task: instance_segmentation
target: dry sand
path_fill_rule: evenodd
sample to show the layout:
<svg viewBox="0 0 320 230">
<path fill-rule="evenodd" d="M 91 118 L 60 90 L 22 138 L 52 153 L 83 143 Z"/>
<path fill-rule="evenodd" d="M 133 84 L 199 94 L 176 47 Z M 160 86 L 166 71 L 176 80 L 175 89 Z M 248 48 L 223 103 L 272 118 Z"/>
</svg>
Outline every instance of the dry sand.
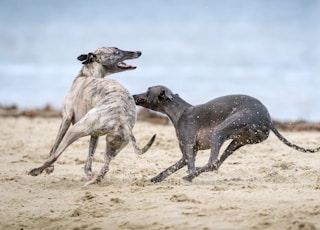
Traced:
<svg viewBox="0 0 320 230">
<path fill-rule="evenodd" d="M 180 178 L 187 174 L 185 167 L 161 183 L 156 184 L 150 183 L 149 179 L 179 159 L 181 155 L 172 125 L 162 126 L 137 121 L 134 132 L 140 146 L 144 145 L 153 133 L 157 133 L 157 139 L 153 147 L 143 156 L 134 155 L 131 145 L 127 146 L 111 163 L 111 169 L 101 184 L 83 187 L 86 180 L 83 170 L 83 166 L 87 154 L 89 138 L 85 137 L 71 145 L 58 160 L 53 174 L 33 177 L 26 174 L 30 169 L 41 164 L 46 157 L 55 139 L 60 123 L 60 118 L 25 118 L 1 117 L 0 122 L 0 148 L 1 152 L 0 171 L 1 184 L 0 193 L 0 229 L 320 229 L 320 153 L 313 154 L 297 152 L 283 144 L 272 134 L 268 140 L 258 145 L 246 146 L 234 153 L 217 172 L 204 173 L 189 184 Z M 320 145 L 320 132 L 282 132 L 290 141 L 305 147 L 315 147 Z M 104 148 L 104 142 L 101 138 L 96 154 L 93 169 L 96 173 L 103 164 L 102 152 Z M 209 151 L 200 151 L 198 155 L 196 164 L 201 165 L 207 162 Z"/>
</svg>

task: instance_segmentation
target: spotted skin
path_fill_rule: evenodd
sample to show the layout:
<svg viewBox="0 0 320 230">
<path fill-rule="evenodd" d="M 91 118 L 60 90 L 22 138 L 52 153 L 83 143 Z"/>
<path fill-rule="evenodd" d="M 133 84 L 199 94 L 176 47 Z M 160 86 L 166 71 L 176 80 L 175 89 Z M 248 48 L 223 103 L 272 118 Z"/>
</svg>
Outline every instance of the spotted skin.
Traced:
<svg viewBox="0 0 320 230">
<path fill-rule="evenodd" d="M 91 53 L 79 55 L 78 60 L 83 62 L 83 67 L 74 81 L 69 92 L 65 97 L 62 108 L 62 114 L 63 116 L 56 140 L 49 154 L 49 158 L 39 167 L 33 169 L 28 173 L 33 176 L 37 176 L 45 170 L 48 174 L 53 172 L 54 169 L 53 164 L 70 144 L 82 137 L 91 135 L 88 156 L 85 165 L 85 172 L 89 180 L 85 185 L 100 182 L 108 171 L 110 161 L 131 141 L 136 154 L 144 154 L 151 146 L 155 138 L 155 134 L 143 149 L 139 149 L 132 132 L 136 119 L 136 108 L 134 100 L 129 91 L 116 81 L 111 79 L 105 79 L 104 77 L 111 74 L 123 71 L 135 69 L 136 67 L 131 65 L 127 65 L 123 60 L 138 58 L 142 53 L 138 51 L 123 51 L 117 48 L 111 47 L 102 47 Z M 104 153 L 105 163 L 96 177 L 92 172 L 92 164 L 93 158 L 98 142 L 99 136 L 106 136 L 106 148 Z"/>
<path fill-rule="evenodd" d="M 320 147 L 313 149 L 306 149 L 293 144 L 287 140 L 281 135 L 273 124 L 267 108 L 258 100 L 252 97 L 245 95 L 230 95 L 217 98 L 210 101 L 204 104 L 193 106 L 185 101 L 177 94 L 173 94 L 171 90 L 164 86 L 154 86 L 149 88 L 145 93 L 134 95 L 135 103 L 146 108 L 166 114 L 170 119 L 174 125 L 182 154 L 182 158 L 177 162 L 150 180 L 153 182 L 160 182 L 176 171 L 187 165 L 188 169 L 188 174 L 183 179 L 191 181 L 203 172 L 217 170 L 226 159 L 235 151 L 241 147 L 248 144 L 257 144 L 267 139 L 271 130 L 285 144 L 299 151 L 306 152 L 315 152 L 320 151 Z M 204 150 L 211 149 L 211 152 L 208 163 L 202 167 L 195 167 L 195 157 L 198 150 Z M 228 138 L 232 140 L 220 157 L 218 158 L 221 147 Z"/>
</svg>

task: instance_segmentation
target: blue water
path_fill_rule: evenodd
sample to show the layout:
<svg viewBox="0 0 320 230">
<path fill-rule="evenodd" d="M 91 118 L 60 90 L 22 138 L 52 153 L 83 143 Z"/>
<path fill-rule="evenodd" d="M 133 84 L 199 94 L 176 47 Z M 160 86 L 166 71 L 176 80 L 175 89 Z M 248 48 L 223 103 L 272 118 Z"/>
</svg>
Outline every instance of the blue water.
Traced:
<svg viewBox="0 0 320 230">
<path fill-rule="evenodd" d="M 192 104 L 198 104 L 225 94 L 243 93 L 258 97 L 268 108 L 273 118 L 283 120 L 297 120 L 320 121 L 320 1 L 306 0 L 222 0 L 156 0 L 116 1 L 101 0 L 95 1 L 67 0 L 31 0 L 27 1 L 13 0 L 0 0 L 0 105 L 15 104 L 22 108 L 35 107 L 42 107 L 49 104 L 59 108 L 82 64 L 75 59 L 80 54 L 90 52 L 101 46 L 116 46 L 122 49 L 142 51 L 142 56 L 138 59 L 127 62 L 139 66 L 136 70 L 109 76 L 120 82 L 134 94 L 143 92 L 150 86 L 158 84 L 166 85 Z"/>
</svg>

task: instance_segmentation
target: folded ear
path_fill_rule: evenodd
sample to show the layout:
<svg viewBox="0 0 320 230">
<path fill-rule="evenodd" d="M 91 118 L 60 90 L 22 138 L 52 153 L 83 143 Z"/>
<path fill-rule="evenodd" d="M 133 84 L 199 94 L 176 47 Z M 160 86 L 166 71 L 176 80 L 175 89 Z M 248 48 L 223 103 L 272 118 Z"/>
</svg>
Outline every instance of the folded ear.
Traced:
<svg viewBox="0 0 320 230">
<path fill-rule="evenodd" d="M 80 61 L 83 61 L 82 64 L 88 64 L 93 62 L 97 60 L 97 56 L 93 53 L 89 53 L 86 55 L 87 54 L 82 54 L 76 58 Z"/>
<path fill-rule="evenodd" d="M 80 61 L 82 61 L 86 60 L 88 55 L 84 54 L 82 54 L 76 58 Z"/>
<path fill-rule="evenodd" d="M 170 91 L 166 89 L 163 89 L 160 94 L 159 97 L 159 98 L 167 100 L 172 101 L 173 97 Z"/>
</svg>

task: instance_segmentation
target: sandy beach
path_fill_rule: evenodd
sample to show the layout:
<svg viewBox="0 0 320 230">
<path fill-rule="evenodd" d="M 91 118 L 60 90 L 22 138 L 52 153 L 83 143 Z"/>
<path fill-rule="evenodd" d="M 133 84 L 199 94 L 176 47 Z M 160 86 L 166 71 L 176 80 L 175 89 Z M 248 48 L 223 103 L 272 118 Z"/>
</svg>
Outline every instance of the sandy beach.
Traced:
<svg viewBox="0 0 320 230">
<path fill-rule="evenodd" d="M 302 153 L 294 150 L 281 143 L 273 134 L 263 143 L 244 147 L 235 152 L 222 166 L 218 172 L 204 173 L 189 184 L 181 179 L 186 173 L 185 167 L 161 183 L 153 184 L 148 180 L 179 159 L 181 155 L 173 127 L 169 125 L 160 125 L 139 121 L 133 130 L 140 147 L 144 145 L 155 132 L 157 139 L 151 149 L 143 156 L 135 155 L 130 144 L 111 162 L 111 168 L 102 183 L 85 187 L 86 178 L 83 169 L 88 149 L 89 138 L 85 137 L 74 143 L 66 150 L 55 165 L 54 174 L 34 177 L 27 174 L 30 169 L 40 165 L 45 159 L 55 139 L 60 123 L 61 118 L 0 117 L 0 148 L 1 152 L 0 171 L 1 184 L 0 191 L 1 202 L 0 209 L 0 229 L 155 229 L 311 229 L 320 229 L 320 153 Z M 320 132 L 281 132 L 289 140 L 304 147 L 314 148 L 320 145 Z M 97 172 L 103 164 L 104 139 L 100 138 L 92 171 Z M 196 165 L 201 165 L 207 162 L 209 151 L 199 151 Z"/>
</svg>

